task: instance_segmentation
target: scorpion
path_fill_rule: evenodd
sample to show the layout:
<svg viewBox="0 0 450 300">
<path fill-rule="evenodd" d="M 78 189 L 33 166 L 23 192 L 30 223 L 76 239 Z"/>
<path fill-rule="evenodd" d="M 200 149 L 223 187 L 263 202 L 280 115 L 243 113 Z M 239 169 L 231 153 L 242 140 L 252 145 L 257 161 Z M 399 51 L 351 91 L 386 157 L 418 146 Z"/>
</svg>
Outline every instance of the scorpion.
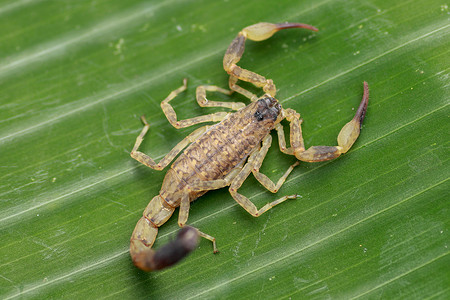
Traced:
<svg viewBox="0 0 450 300">
<path fill-rule="evenodd" d="M 229 91 L 213 85 L 199 85 L 196 90 L 196 99 L 200 107 L 218 107 L 227 108 L 234 112 L 219 112 L 179 121 L 170 101 L 187 88 L 187 79 L 183 79 L 183 85 L 169 94 L 161 103 L 161 107 L 170 124 L 178 129 L 206 122 L 220 122 L 213 125 L 206 125 L 195 130 L 180 142 L 157 163 L 149 156 L 137 150 L 150 127 L 144 116 L 140 117 L 144 126 L 137 139 L 131 152 L 131 157 L 150 168 L 161 171 L 185 148 L 168 170 L 163 181 L 159 194 L 153 198 L 145 209 L 132 234 L 130 242 L 130 254 L 134 265 L 145 271 L 161 270 L 178 262 L 195 249 L 201 236 L 212 242 L 214 253 L 218 252 L 215 238 L 193 227 L 186 225 L 191 202 L 209 191 L 229 186 L 229 191 L 234 200 L 254 217 L 258 217 L 270 209 L 288 199 L 296 199 L 298 195 L 284 196 L 258 209 L 248 198 L 237 192 L 250 173 L 270 192 L 276 193 L 299 161 L 312 162 L 319 162 L 333 159 L 348 151 L 359 136 L 369 99 L 369 89 L 366 81 L 362 100 L 352 120 L 343 126 L 337 138 L 337 146 L 311 146 L 306 150 L 302 135 L 300 114 L 291 108 L 283 109 L 276 98 L 276 88 L 273 81 L 237 65 L 243 54 L 246 40 L 260 41 L 268 39 L 279 30 L 290 28 L 302 28 L 317 31 L 318 29 L 310 25 L 299 23 L 287 23 L 275 24 L 262 22 L 246 27 L 239 32 L 226 51 L 223 61 L 223 67 L 229 75 Z M 277 133 L 280 151 L 286 154 L 295 156 L 298 160 L 288 168 L 276 183 L 259 171 L 268 150 L 272 142 L 272 137 L 270 133 L 274 128 Z M 156 251 L 152 249 L 159 227 L 169 219 L 177 207 L 179 207 L 178 224 L 181 228 L 176 238 Z M 251 103 L 247 106 L 242 102 L 229 102 L 211 101 L 206 98 L 206 92 L 219 92 L 227 95 L 236 92 L 250 99 Z M 260 98 L 237 84 L 239 80 L 251 83 L 265 92 Z M 290 132 L 290 147 L 287 147 L 283 126 L 280 122 L 285 119 L 289 122 Z"/>
</svg>

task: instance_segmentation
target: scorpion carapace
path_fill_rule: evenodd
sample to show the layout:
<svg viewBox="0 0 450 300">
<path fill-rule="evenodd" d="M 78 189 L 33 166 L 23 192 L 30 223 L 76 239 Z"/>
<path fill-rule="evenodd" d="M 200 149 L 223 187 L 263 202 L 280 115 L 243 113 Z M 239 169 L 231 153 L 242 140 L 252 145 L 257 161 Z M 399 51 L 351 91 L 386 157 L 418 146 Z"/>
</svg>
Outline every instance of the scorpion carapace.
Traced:
<svg viewBox="0 0 450 300">
<path fill-rule="evenodd" d="M 256 111 L 254 115 L 258 121 L 262 121 L 267 119 L 271 120 L 275 122 L 280 114 L 281 110 L 281 106 L 276 99 L 269 96 L 266 96 L 257 101 L 257 106 Z"/>
<path fill-rule="evenodd" d="M 212 126 L 206 125 L 195 130 L 179 143 L 158 163 L 138 149 L 150 127 L 145 118 L 141 117 L 144 127 L 139 135 L 131 152 L 133 158 L 151 168 L 158 170 L 164 169 L 179 153 L 183 151 L 171 166 L 165 177 L 159 194 L 152 199 L 144 211 L 131 236 L 130 253 L 134 264 L 144 271 L 159 270 L 177 263 L 196 248 L 199 236 L 212 241 L 214 253 L 217 253 L 215 238 L 187 224 L 190 203 L 208 191 L 229 186 L 229 191 L 234 200 L 253 216 L 257 217 L 273 207 L 289 199 L 296 199 L 297 195 L 284 196 L 258 209 L 248 198 L 237 192 L 250 173 L 269 191 L 276 193 L 299 161 L 315 162 L 333 159 L 348 151 L 359 136 L 360 128 L 367 108 L 369 96 L 368 84 L 364 81 L 364 96 L 353 119 L 344 126 L 338 134 L 338 146 L 315 146 L 305 149 L 301 128 L 302 121 L 299 114 L 292 109 L 283 109 L 275 97 L 276 91 L 273 81 L 253 72 L 243 69 L 237 65 L 244 51 L 244 43 L 247 38 L 256 41 L 267 39 L 279 30 L 289 28 L 304 28 L 318 31 L 313 26 L 297 23 L 272 24 L 268 23 L 259 23 L 243 29 L 232 42 L 224 57 L 224 68 L 230 76 L 229 83 L 230 91 L 216 86 L 206 85 L 197 87 L 196 98 L 200 107 L 222 107 L 231 109 L 236 112 L 220 112 L 178 121 L 175 111 L 169 102 L 186 89 L 188 80 L 183 80 L 183 85 L 169 94 L 161 103 L 161 107 L 169 122 L 177 129 L 205 122 L 220 122 Z M 276 183 L 259 171 L 272 141 L 270 133 L 273 129 L 277 130 L 280 152 L 295 156 L 298 160 L 286 170 Z M 157 235 L 158 228 L 169 219 L 177 207 L 180 207 L 178 221 L 181 229 L 175 240 L 155 251 L 151 249 Z M 228 95 L 235 91 L 249 98 L 252 103 L 247 106 L 241 102 L 228 102 L 210 101 L 205 97 L 207 92 L 218 92 Z M 260 98 L 236 84 L 238 80 L 247 81 L 264 90 L 264 95 Z M 284 118 L 290 123 L 290 148 L 287 147 L 283 127 L 280 123 Z"/>
</svg>

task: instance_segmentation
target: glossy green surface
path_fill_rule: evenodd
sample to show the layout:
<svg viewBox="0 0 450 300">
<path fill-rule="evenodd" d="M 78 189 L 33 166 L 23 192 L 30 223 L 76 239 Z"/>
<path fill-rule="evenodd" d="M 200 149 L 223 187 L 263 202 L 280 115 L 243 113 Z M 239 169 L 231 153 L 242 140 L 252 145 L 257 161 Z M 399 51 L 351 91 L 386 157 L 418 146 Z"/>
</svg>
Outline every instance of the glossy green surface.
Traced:
<svg viewBox="0 0 450 300">
<path fill-rule="evenodd" d="M 174 299 L 227 298 L 231 299 L 368 298 L 442 299 L 450 297 L 448 120 L 450 48 L 449 11 L 445 2 L 433 0 L 405 1 L 180 1 L 44 1 L 0 1 L 0 298 L 129 298 Z M 276 196 L 264 190 L 251 176 L 241 190 L 259 207 L 279 196 L 299 193 L 302 198 L 281 204 L 256 220 L 235 203 L 226 189 L 210 192 L 192 204 L 188 223 L 216 237 L 220 253 L 213 256 L 211 243 L 202 239 L 199 248 L 180 265 L 157 273 L 145 273 L 134 268 L 128 254 L 129 237 L 147 202 L 158 193 L 165 173 L 148 169 L 130 158 L 129 153 L 142 126 L 138 117 L 144 113 L 152 126 L 141 150 L 159 159 L 193 129 L 176 130 L 169 125 L 158 105 L 187 76 L 190 88 L 173 102 L 180 119 L 215 111 L 198 107 L 194 99 L 195 87 L 200 84 L 227 86 L 228 78 L 222 67 L 222 56 L 239 29 L 260 21 L 308 23 L 321 29 L 317 34 L 300 29 L 284 30 L 265 42 L 249 42 L 240 65 L 275 80 L 281 104 L 301 112 L 306 145 L 333 145 L 340 128 L 351 118 L 362 96 L 363 81 L 370 83 L 370 103 L 360 138 L 346 155 L 328 163 L 303 163 L 297 167 Z M 261 170 L 275 181 L 295 159 L 279 152 L 275 141 Z M 167 242 L 177 231 L 177 212 L 161 229 L 155 247 Z M 222 95 L 210 95 L 211 99 L 229 99 Z"/>
</svg>

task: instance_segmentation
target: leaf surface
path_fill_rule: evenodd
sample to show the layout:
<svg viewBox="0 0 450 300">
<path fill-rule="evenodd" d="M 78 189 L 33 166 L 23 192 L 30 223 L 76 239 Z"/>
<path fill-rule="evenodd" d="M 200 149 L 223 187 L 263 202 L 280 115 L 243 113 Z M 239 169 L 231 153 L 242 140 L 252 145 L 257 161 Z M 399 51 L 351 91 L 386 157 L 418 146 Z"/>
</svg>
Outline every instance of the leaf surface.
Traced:
<svg viewBox="0 0 450 300">
<path fill-rule="evenodd" d="M 0 236 L 0 298 L 135 298 L 190 299 L 213 298 L 245 299 L 352 298 L 448 298 L 450 294 L 448 146 L 449 45 L 448 6 L 437 0 L 401 1 L 193 1 L 28 1 L 1 1 L 0 6 Z M 281 104 L 301 112 L 305 145 L 334 145 L 340 128 L 352 117 L 362 95 L 363 80 L 370 85 L 370 103 L 359 139 L 347 154 L 333 161 L 313 164 L 303 163 L 295 169 L 276 196 L 263 189 L 251 175 L 240 191 L 260 207 L 282 195 L 301 194 L 301 198 L 284 203 L 255 219 L 234 202 L 226 189 L 209 192 L 192 204 L 188 223 L 216 237 L 220 253 L 213 256 L 211 243 L 202 239 L 198 249 L 179 265 L 157 273 L 145 273 L 134 268 L 128 255 L 129 237 L 147 202 L 159 192 L 165 172 L 150 170 L 128 156 L 142 125 L 138 117 L 144 113 L 152 126 L 141 149 L 158 160 L 193 129 L 176 130 L 168 123 L 158 104 L 186 78 L 190 79 L 188 89 L 172 102 L 180 120 L 218 110 L 198 107 L 195 101 L 195 86 L 209 83 L 226 88 L 229 80 L 221 65 L 224 52 L 239 30 L 258 21 L 310 23 L 321 30 L 315 33 L 299 29 L 281 31 L 265 42 L 248 42 L 240 65 L 274 80 Z M 261 170 L 275 181 L 296 159 L 280 153 L 275 140 Z M 177 213 L 161 228 L 155 247 L 165 244 L 177 232 Z M 241 96 L 210 95 L 210 99 L 245 101 Z"/>
</svg>

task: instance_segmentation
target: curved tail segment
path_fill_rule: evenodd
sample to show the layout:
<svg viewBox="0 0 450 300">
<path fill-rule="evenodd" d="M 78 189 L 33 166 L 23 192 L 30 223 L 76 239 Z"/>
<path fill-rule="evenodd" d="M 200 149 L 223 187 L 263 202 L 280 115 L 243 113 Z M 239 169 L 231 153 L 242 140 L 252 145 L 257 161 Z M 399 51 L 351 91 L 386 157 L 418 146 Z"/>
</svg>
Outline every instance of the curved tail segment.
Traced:
<svg viewBox="0 0 450 300">
<path fill-rule="evenodd" d="M 178 233 L 176 239 L 170 242 L 156 251 L 151 248 L 153 245 L 158 232 L 158 226 L 162 225 L 172 214 L 174 209 L 166 207 L 160 203 L 166 202 L 158 195 L 152 199 L 144 212 L 144 216 L 139 220 L 132 234 L 130 242 L 130 255 L 135 266 L 145 271 L 149 271 L 160 270 L 173 265 L 180 261 L 197 247 L 199 236 L 198 230 L 192 227 L 186 226 L 181 229 Z M 148 216 L 153 214 L 153 218 Z"/>
<path fill-rule="evenodd" d="M 232 42 L 226 52 L 223 61 L 223 65 L 225 70 L 230 76 L 229 84 L 231 89 L 249 98 L 253 101 L 257 100 L 257 96 L 235 84 L 239 80 L 247 81 L 258 87 L 263 88 L 264 92 L 275 98 L 276 88 L 271 79 L 267 79 L 263 76 L 242 68 L 236 65 L 240 60 L 245 49 L 245 42 L 247 38 L 254 41 L 261 41 L 269 38 L 279 30 L 293 28 L 303 28 L 318 32 L 318 29 L 310 25 L 299 23 L 285 23 L 275 24 L 262 22 L 247 27 L 240 31 L 236 37 Z"/>
<path fill-rule="evenodd" d="M 130 242 L 130 252 L 134 265 L 144 271 L 151 271 L 160 270 L 173 265 L 179 262 L 197 247 L 198 241 L 198 233 L 196 229 L 185 225 L 178 233 L 176 239 L 170 242 L 156 251 L 151 248 L 152 244 L 146 244 L 144 240 L 132 238 Z M 156 237 L 157 228 L 153 227 L 145 230 Z"/>
</svg>

